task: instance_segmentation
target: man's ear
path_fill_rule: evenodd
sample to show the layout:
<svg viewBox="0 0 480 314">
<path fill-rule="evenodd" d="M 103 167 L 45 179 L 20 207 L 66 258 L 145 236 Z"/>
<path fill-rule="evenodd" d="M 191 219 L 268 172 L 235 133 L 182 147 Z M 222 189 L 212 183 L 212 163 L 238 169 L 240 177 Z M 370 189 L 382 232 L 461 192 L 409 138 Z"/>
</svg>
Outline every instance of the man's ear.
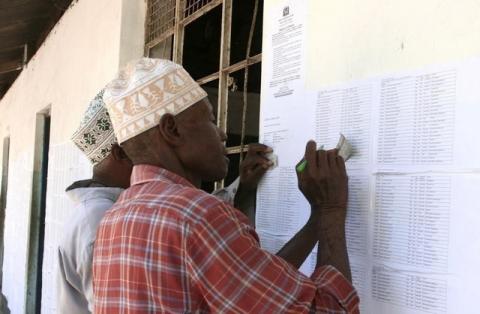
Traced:
<svg viewBox="0 0 480 314">
<path fill-rule="evenodd" d="M 182 142 L 182 137 L 179 131 L 179 125 L 178 121 L 174 115 L 167 113 L 162 116 L 159 122 L 158 127 L 159 131 L 163 138 L 169 145 L 176 146 L 180 145 Z"/>
<path fill-rule="evenodd" d="M 129 160 L 128 156 L 127 155 L 123 149 L 117 144 L 113 144 L 111 149 L 111 153 L 114 159 L 114 160 L 119 161 L 125 160 Z"/>
</svg>

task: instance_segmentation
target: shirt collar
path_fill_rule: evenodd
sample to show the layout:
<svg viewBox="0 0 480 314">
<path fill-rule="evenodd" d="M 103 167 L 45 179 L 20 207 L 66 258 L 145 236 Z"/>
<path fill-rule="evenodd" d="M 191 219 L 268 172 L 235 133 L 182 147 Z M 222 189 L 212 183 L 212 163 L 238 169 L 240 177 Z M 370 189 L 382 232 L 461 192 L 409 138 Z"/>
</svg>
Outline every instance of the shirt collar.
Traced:
<svg viewBox="0 0 480 314">
<path fill-rule="evenodd" d="M 121 188 L 105 187 L 81 187 L 66 191 L 66 193 L 73 202 L 76 203 L 93 199 L 108 199 L 114 202 L 118 199 L 119 195 L 125 190 Z"/>
<path fill-rule="evenodd" d="M 189 187 L 196 187 L 186 179 L 172 172 L 157 166 L 142 164 L 140 165 L 135 165 L 133 168 L 130 182 L 132 186 L 139 184 L 155 181 L 162 181 L 168 183 L 178 184 L 183 185 Z"/>
</svg>

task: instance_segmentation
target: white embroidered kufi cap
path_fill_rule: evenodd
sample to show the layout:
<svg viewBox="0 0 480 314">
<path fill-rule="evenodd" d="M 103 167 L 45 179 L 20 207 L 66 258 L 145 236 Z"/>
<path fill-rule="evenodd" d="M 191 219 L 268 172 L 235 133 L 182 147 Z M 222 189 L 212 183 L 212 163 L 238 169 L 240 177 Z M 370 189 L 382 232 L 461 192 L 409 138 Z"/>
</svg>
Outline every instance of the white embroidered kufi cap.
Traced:
<svg viewBox="0 0 480 314">
<path fill-rule="evenodd" d="M 208 96 L 206 92 L 191 77 L 182 66 L 167 60 L 147 58 L 142 58 L 128 64 L 106 88 L 104 98 L 114 129 L 118 142 L 122 143 L 158 125 L 161 118 L 165 113 L 176 115 Z"/>
<path fill-rule="evenodd" d="M 112 145 L 116 144 L 116 140 L 111 121 L 103 100 L 104 90 L 102 90 L 91 102 L 77 131 L 73 134 L 71 139 L 74 143 L 89 159 L 94 166 L 99 163 L 110 154 Z"/>
</svg>

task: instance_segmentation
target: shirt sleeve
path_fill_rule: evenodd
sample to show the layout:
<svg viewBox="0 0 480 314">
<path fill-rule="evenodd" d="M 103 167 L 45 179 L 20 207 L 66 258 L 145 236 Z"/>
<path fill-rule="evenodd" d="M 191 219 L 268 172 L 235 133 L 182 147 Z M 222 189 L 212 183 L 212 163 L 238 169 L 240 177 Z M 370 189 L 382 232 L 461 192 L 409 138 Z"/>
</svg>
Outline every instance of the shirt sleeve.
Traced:
<svg viewBox="0 0 480 314">
<path fill-rule="evenodd" d="M 56 284 L 57 286 L 57 306 L 56 311 L 61 314 L 74 313 L 82 314 L 83 313 L 90 313 L 87 303 L 82 293 L 81 286 L 81 279 L 79 278 L 75 268 L 70 262 L 70 260 L 60 247 L 58 250 L 58 264 Z"/>
<path fill-rule="evenodd" d="M 247 219 L 238 211 L 223 203 L 207 210 L 191 228 L 187 241 L 187 261 L 191 278 L 210 307 L 211 312 L 270 313 L 308 313 L 313 310 L 319 313 L 358 313 L 358 297 L 352 285 L 333 267 L 322 267 L 316 270 L 311 279 L 302 274 L 284 260 L 261 249 L 255 232 L 248 224 Z"/>
<path fill-rule="evenodd" d="M 81 278 L 82 283 L 83 293 L 88 304 L 88 311 L 93 312 L 94 305 L 93 284 L 93 272 L 92 268 L 93 260 L 93 243 L 91 243 L 85 248 L 85 252 L 82 254 L 81 261 L 79 266 L 79 275 Z"/>
<path fill-rule="evenodd" d="M 235 195 L 238 190 L 239 185 L 240 181 L 240 177 L 236 177 L 238 178 L 228 186 L 221 189 L 216 190 L 212 192 L 212 196 L 213 195 L 232 205 L 234 204 Z"/>
</svg>

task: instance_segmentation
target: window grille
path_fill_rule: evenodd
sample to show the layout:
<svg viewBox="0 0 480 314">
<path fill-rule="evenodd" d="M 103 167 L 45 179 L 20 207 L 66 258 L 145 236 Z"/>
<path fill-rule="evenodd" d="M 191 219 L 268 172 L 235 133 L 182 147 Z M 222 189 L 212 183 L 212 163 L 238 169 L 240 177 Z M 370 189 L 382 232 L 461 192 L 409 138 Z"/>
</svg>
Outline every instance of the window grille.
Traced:
<svg viewBox="0 0 480 314">
<path fill-rule="evenodd" d="M 186 3 L 186 5 L 184 11 L 184 17 L 187 17 L 198 11 L 203 7 L 208 4 L 212 2 L 214 0 L 187 0 Z"/>
<path fill-rule="evenodd" d="M 196 81 L 208 90 L 210 99 L 217 115 L 217 123 L 221 129 L 227 132 L 235 125 L 235 142 L 230 141 L 227 151 L 231 160 L 230 165 L 236 165 L 229 174 L 232 178 L 238 176 L 238 164 L 242 161 L 242 156 L 248 149 L 248 143 L 256 140 L 250 125 L 258 123 L 259 93 L 259 76 L 262 58 L 261 39 L 261 32 L 263 20 L 263 0 L 148 0 L 147 34 L 146 55 L 157 49 L 171 52 L 173 61 L 183 64 L 188 71 L 192 72 L 192 59 L 196 68 L 203 65 L 210 67 L 210 63 L 198 62 L 199 56 L 212 45 L 206 47 L 204 42 L 196 41 L 194 47 L 190 44 L 192 39 L 197 41 L 199 36 L 192 36 L 192 29 L 205 31 L 201 35 L 209 39 L 216 36 L 220 37 L 220 51 L 217 69 L 203 73 L 197 73 Z M 221 13 L 221 21 L 216 19 L 219 9 Z M 218 28 L 222 32 L 212 32 L 212 27 Z M 223 181 L 216 184 L 216 188 L 223 187 Z M 184 51 L 185 44 L 188 48 L 188 55 Z M 227 185 L 231 178 L 226 178 Z M 153 53 L 158 56 L 158 51 Z M 252 91 L 250 87 L 256 87 Z M 258 140 L 258 128 L 256 136 Z"/>
<path fill-rule="evenodd" d="M 146 35 L 146 44 L 149 49 L 164 39 L 169 35 L 173 33 L 174 28 L 175 24 L 175 14 L 176 0 L 149 0 L 147 10 Z"/>
</svg>

